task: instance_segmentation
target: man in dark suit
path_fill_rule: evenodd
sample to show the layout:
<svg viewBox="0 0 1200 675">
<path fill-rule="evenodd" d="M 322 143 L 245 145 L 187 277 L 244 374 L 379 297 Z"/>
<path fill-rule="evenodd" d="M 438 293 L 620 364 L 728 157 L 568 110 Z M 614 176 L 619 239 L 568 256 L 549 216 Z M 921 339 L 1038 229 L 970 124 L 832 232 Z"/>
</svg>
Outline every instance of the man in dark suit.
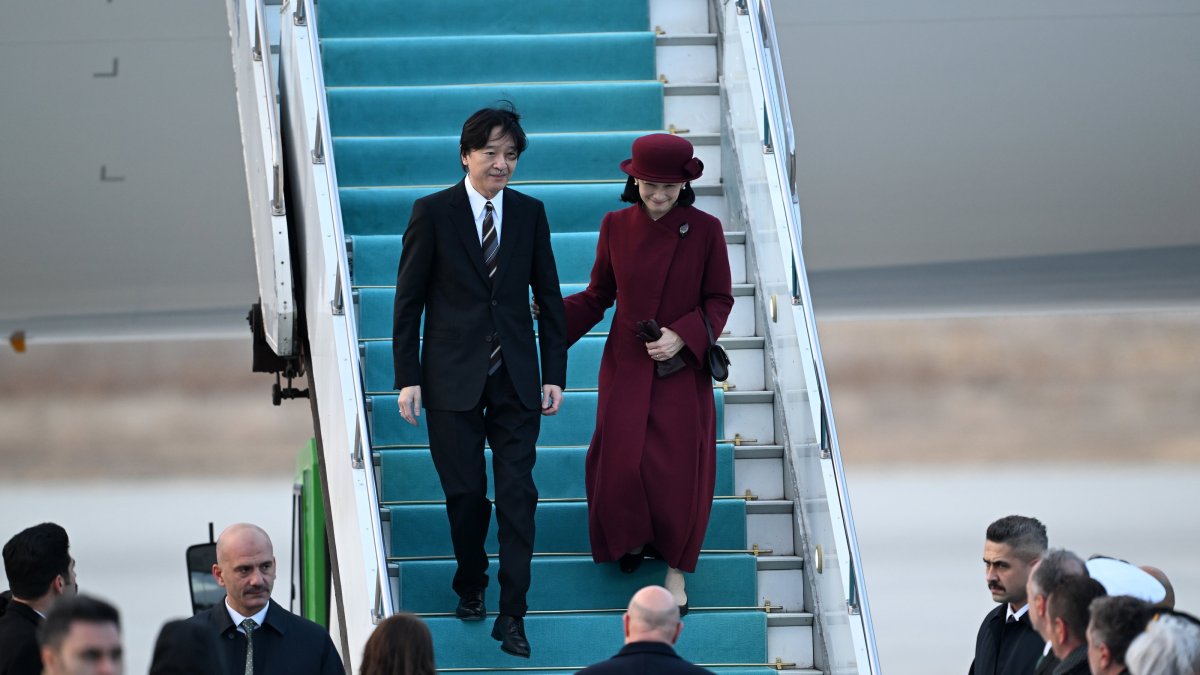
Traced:
<svg viewBox="0 0 1200 675">
<path fill-rule="evenodd" d="M 42 664 L 37 637 L 37 629 L 59 598 L 75 595 L 77 591 L 74 562 L 69 553 L 69 537 L 62 527 L 53 523 L 43 523 L 26 529 L 12 537 L 2 549 L 6 574 L 10 585 L 11 597 L 0 618 L 0 675 L 41 675 Z"/>
<path fill-rule="evenodd" d="M 987 528 L 983 559 L 987 584 L 993 599 L 1000 604 L 986 616 L 978 632 L 974 659 L 969 670 L 970 675 L 1027 675 L 1033 672 L 1044 648 L 1044 641 L 1031 625 L 1027 597 L 1027 584 L 1031 568 L 1046 550 L 1048 543 L 1045 526 L 1034 518 L 1012 515 L 995 521 Z"/>
<path fill-rule="evenodd" d="M 45 675 L 121 675 L 124 671 L 124 655 L 121 639 L 119 614 L 115 607 L 101 600 L 83 595 L 76 595 L 57 602 L 48 614 L 40 630 L 41 654 Z"/>
<path fill-rule="evenodd" d="M 649 586 L 638 591 L 633 597 L 623 618 L 625 641 L 624 647 L 612 658 L 584 669 L 579 673 L 590 675 L 615 675 L 629 673 L 652 673 L 692 675 L 711 672 L 688 662 L 677 655 L 673 648 L 681 633 L 683 626 L 674 596 L 667 589 L 657 586 Z"/>
<path fill-rule="evenodd" d="M 1052 651 L 1059 662 L 1052 675 L 1091 675 L 1086 632 L 1090 617 L 1090 608 L 1093 600 L 1105 596 L 1104 585 L 1088 576 L 1069 576 L 1048 598 L 1048 616 Z"/>
<path fill-rule="evenodd" d="M 543 203 L 506 187 L 527 140 L 512 109 L 488 108 L 476 112 L 464 124 L 460 140 L 460 159 L 467 178 L 453 187 L 416 200 L 404 238 L 396 289 L 393 351 L 401 417 L 414 426 L 425 407 L 431 454 L 444 491 L 457 567 L 452 586 L 459 598 L 455 616 L 466 621 L 484 620 L 488 562 L 484 547 L 492 506 L 486 495 L 485 439 L 492 450 L 499 547 L 500 611 L 491 633 L 505 652 L 525 658 L 531 655 L 523 624 L 534 540 L 534 516 L 538 495 L 532 476 L 541 415 L 555 415 L 561 403 L 566 370 L 565 317 Z M 540 309 L 537 349 L 529 305 L 530 288 Z M 424 313 L 424 341 L 419 336 Z"/>
<path fill-rule="evenodd" d="M 344 667 L 326 630 L 319 625 L 289 612 L 270 599 L 276 574 L 276 563 L 270 538 L 265 531 L 254 525 L 242 523 L 226 527 L 217 540 L 217 561 L 212 570 L 214 578 L 226 591 L 226 600 L 192 617 L 188 621 L 203 626 L 218 638 L 222 659 L 229 673 L 252 675 L 344 675 Z"/>
<path fill-rule="evenodd" d="M 1028 616 L 1031 624 L 1045 643 L 1043 653 L 1036 665 L 1034 675 L 1051 675 L 1060 663 L 1051 649 L 1048 610 L 1049 597 L 1061 586 L 1065 579 L 1074 576 L 1088 576 L 1088 571 L 1085 563 L 1077 554 L 1065 549 L 1049 549 L 1032 565 L 1027 585 Z"/>
</svg>

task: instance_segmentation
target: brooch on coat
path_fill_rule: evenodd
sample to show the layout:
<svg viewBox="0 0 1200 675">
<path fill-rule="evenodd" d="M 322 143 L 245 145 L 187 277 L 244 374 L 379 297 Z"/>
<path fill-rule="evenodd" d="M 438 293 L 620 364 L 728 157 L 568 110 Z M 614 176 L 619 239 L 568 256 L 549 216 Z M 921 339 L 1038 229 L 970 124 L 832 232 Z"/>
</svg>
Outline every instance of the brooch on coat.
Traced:
<svg viewBox="0 0 1200 675">
<path fill-rule="evenodd" d="M 689 225 L 685 222 L 679 226 L 679 235 L 681 239 L 686 237 L 689 230 Z"/>
</svg>

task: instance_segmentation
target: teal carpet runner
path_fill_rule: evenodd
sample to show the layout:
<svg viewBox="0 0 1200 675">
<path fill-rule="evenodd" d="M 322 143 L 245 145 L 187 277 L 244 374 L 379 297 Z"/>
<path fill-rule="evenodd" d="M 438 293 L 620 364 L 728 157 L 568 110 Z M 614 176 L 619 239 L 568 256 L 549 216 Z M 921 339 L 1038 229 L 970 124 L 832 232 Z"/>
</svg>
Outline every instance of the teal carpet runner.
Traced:
<svg viewBox="0 0 1200 675">
<path fill-rule="evenodd" d="M 489 635 L 499 590 L 488 593 L 489 621 L 467 624 L 452 617 L 456 598 L 449 584 L 455 570 L 441 490 L 429 455 L 424 427 L 414 428 L 399 419 L 392 383 L 391 321 L 395 279 L 403 232 L 414 200 L 462 179 L 457 140 L 462 122 L 477 109 L 507 99 L 521 112 L 530 143 L 515 172 L 512 186 L 545 201 L 564 295 L 587 285 L 602 214 L 625 206 L 619 199 L 624 180 L 617 167 L 636 137 L 663 128 L 663 86 L 656 80 L 655 47 L 647 0 L 530 0 L 499 4 L 477 0 L 321 0 L 318 22 L 344 228 L 348 240 L 374 457 L 380 472 L 380 509 L 390 536 L 389 560 L 398 586 L 397 608 L 422 615 L 433 631 L 438 668 L 448 672 L 532 667 L 546 673 L 567 673 L 612 656 L 622 645 L 621 613 L 633 591 L 663 580 L 663 563 L 649 561 L 632 576 L 590 560 L 582 467 L 595 420 L 597 375 L 608 319 L 570 350 L 566 400 L 559 416 L 544 418 L 535 475 L 540 495 L 527 632 L 534 656 L 528 661 L 505 655 Z M 766 660 L 766 614 L 756 609 L 756 558 L 746 551 L 745 501 L 733 494 L 734 447 L 719 443 L 716 497 L 698 571 L 687 579 L 691 612 L 677 650 L 687 659 L 702 664 L 763 664 Z M 714 668 L 720 673 L 765 673 L 764 667 L 726 665 Z M 723 437 L 723 393 L 717 389 L 718 437 Z M 494 525 L 486 547 L 495 555 Z"/>
</svg>

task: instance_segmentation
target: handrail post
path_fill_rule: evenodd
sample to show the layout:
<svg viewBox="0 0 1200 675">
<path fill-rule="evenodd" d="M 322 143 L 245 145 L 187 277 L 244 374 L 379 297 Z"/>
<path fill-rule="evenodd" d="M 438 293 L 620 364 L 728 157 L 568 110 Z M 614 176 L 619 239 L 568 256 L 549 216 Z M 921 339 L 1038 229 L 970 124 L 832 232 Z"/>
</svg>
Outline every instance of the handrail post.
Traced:
<svg viewBox="0 0 1200 675">
<path fill-rule="evenodd" d="M 297 7 L 293 15 L 293 21 L 296 26 L 307 26 L 307 0 L 297 0 Z"/>
</svg>

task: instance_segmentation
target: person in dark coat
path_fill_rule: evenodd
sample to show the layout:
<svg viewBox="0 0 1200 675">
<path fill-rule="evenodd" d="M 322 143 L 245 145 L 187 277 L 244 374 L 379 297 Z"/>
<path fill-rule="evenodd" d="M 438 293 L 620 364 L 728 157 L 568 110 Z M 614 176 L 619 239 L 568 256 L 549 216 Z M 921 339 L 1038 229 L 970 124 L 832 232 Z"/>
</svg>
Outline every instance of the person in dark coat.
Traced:
<svg viewBox="0 0 1200 675">
<path fill-rule="evenodd" d="M 687 139 L 667 134 L 651 134 L 634 141 L 632 157 L 619 166 L 629 176 L 622 199 L 635 205 L 606 215 L 601 223 L 595 263 L 587 289 L 564 299 L 569 341 L 574 343 L 594 327 L 619 297 L 600 365 L 597 421 L 586 459 L 586 488 L 592 557 L 597 563 L 619 561 L 623 571 L 632 572 L 647 555 L 664 559 L 669 567 L 665 583 L 684 614 L 688 607 L 683 572 L 694 572 L 710 515 L 715 482 L 715 403 L 706 354 L 710 344 L 705 317 L 715 337 L 721 334 L 733 304 L 727 249 L 720 220 L 694 207 L 695 194 L 689 183 L 700 177 L 704 168 Z M 639 323 L 653 320 L 662 333 L 657 340 L 639 332 Z M 678 364 L 678 370 L 661 377 L 655 371 L 665 364 Z"/>
<path fill-rule="evenodd" d="M 987 614 L 978 631 L 974 660 L 968 671 L 970 675 L 1026 675 L 1033 673 L 1046 644 L 1030 623 L 1027 585 L 1031 569 L 1047 549 L 1048 541 L 1045 527 L 1037 519 L 1013 515 L 996 520 L 987 529 L 983 557 L 986 581 L 994 601 L 1001 603 Z"/>
<path fill-rule="evenodd" d="M 10 586 L 8 603 L 0 614 L 0 675 L 41 675 L 42 663 L 37 636 L 38 628 L 58 599 L 75 595 L 77 591 L 74 561 L 69 552 L 69 537 L 62 527 L 53 523 L 43 523 L 28 528 L 13 536 L 3 547 L 4 566 Z"/>
<path fill-rule="evenodd" d="M 270 599 L 276 574 L 276 564 L 270 539 L 266 532 L 254 525 L 242 523 L 228 526 L 217 540 L 217 562 L 213 567 L 213 574 L 219 585 L 226 589 L 226 600 L 186 620 L 201 626 L 220 643 L 219 654 L 227 672 L 239 675 L 251 672 L 255 675 L 344 675 L 344 666 L 326 630 L 320 625 L 289 612 Z"/>
<path fill-rule="evenodd" d="M 1058 589 L 1065 579 L 1074 576 L 1088 576 L 1088 570 L 1084 561 L 1074 552 L 1064 549 L 1048 549 L 1031 567 L 1027 585 L 1028 618 L 1031 624 L 1044 642 L 1043 655 L 1037 662 L 1033 675 L 1051 675 L 1060 662 L 1051 650 L 1050 639 L 1051 634 L 1048 615 L 1049 596 Z"/>
<path fill-rule="evenodd" d="M 1049 597 L 1048 614 L 1051 637 L 1050 642 L 1052 650 L 1059 662 L 1053 671 L 1053 675 L 1092 675 L 1088 659 L 1088 646 L 1086 632 L 1090 617 L 1090 607 L 1094 599 L 1106 596 L 1104 586 L 1093 578 L 1082 576 L 1073 576 L 1067 578 Z"/>
<path fill-rule="evenodd" d="M 623 618 L 625 646 L 612 658 L 579 671 L 580 675 L 617 675 L 651 673 L 666 675 L 685 675 L 712 674 L 707 670 L 690 663 L 678 656 L 673 647 L 680 635 L 683 628 L 673 594 L 663 587 L 652 586 L 641 589 L 634 595 Z"/>
<path fill-rule="evenodd" d="M 149 670 L 149 675 L 234 675 L 227 670 L 221 655 L 221 645 L 215 634 L 202 624 L 181 620 L 173 620 L 164 624 L 156 640 Z M 244 675 L 240 671 L 235 675 Z"/>
<path fill-rule="evenodd" d="M 567 347 L 561 293 L 544 204 L 507 186 L 527 142 L 515 110 L 485 107 L 465 122 L 460 138 L 460 159 L 466 178 L 454 186 L 416 200 L 404 237 L 397 275 L 393 331 L 394 379 L 401 418 L 415 426 L 424 405 L 432 459 L 443 489 L 457 567 L 451 586 L 459 598 L 454 614 L 463 621 L 483 621 L 489 563 L 484 545 L 494 505 L 488 500 L 484 443 L 491 447 L 499 557 L 500 610 L 491 634 L 505 653 L 528 658 L 531 652 L 524 628 L 533 551 L 538 493 L 532 476 L 541 416 L 558 413 L 566 380 Z M 541 307 L 536 342 L 529 303 L 530 291 Z"/>
</svg>

